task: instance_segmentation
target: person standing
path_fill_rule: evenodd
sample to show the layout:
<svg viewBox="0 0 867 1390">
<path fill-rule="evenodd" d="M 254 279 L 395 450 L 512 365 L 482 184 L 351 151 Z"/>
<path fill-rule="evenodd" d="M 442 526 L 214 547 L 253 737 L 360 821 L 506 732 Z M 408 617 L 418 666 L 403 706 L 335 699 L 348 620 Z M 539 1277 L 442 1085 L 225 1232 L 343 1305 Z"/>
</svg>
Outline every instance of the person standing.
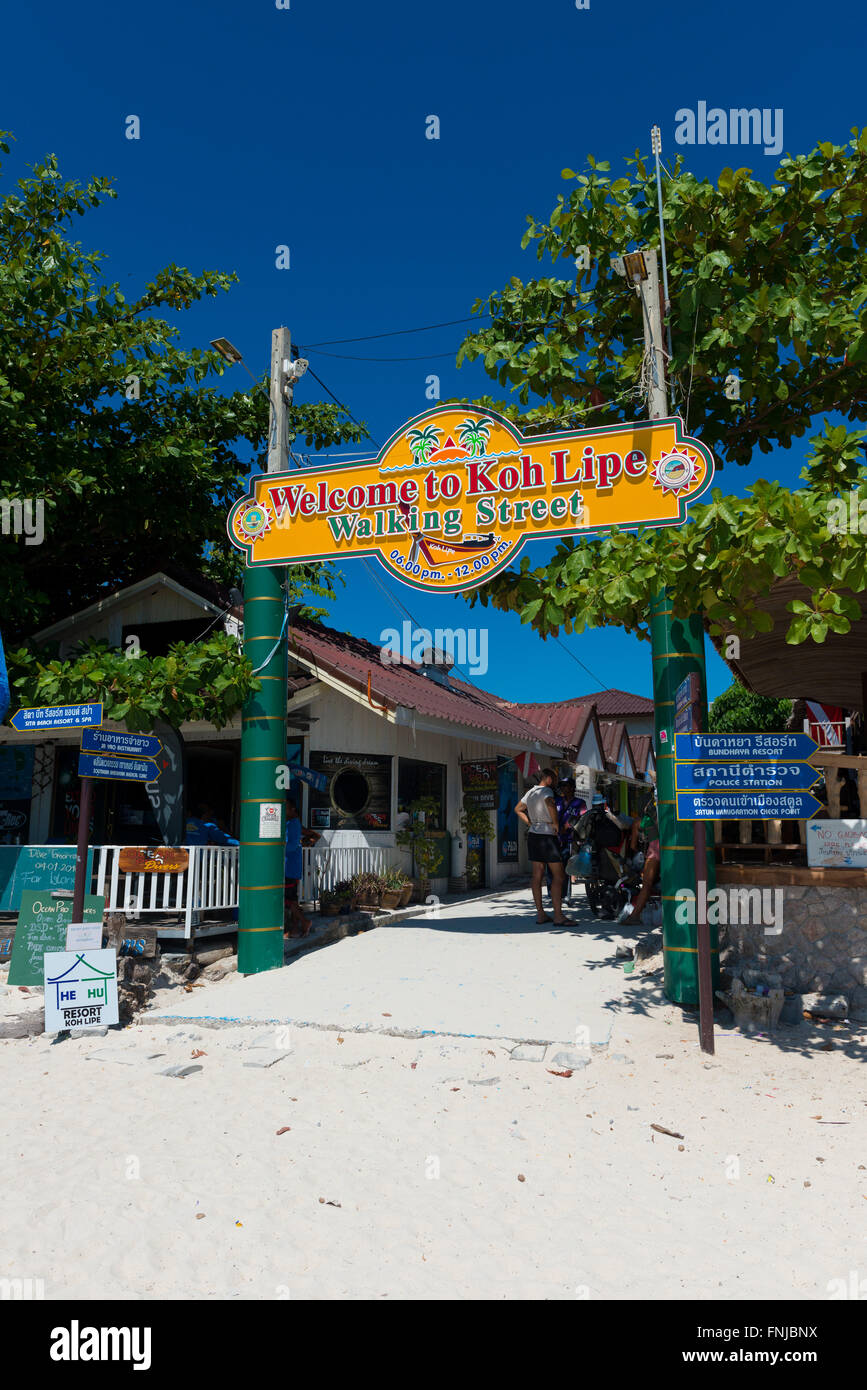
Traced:
<svg viewBox="0 0 867 1390">
<path fill-rule="evenodd" d="M 574 779 L 570 778 L 561 783 L 562 805 L 559 814 L 560 827 L 559 840 L 564 866 L 572 854 L 572 841 L 574 828 L 587 809 L 585 800 L 576 795 L 576 785 Z M 567 878 L 565 883 L 564 902 L 569 900 L 572 884 L 578 880 Z"/>
<path fill-rule="evenodd" d="M 562 900 L 565 876 L 559 841 L 560 828 L 553 788 L 556 781 L 556 774 L 550 769 L 543 769 L 537 785 L 529 790 L 515 808 L 515 814 L 528 828 L 527 841 L 528 855 L 532 865 L 531 889 L 537 913 L 537 923 L 541 925 L 552 920 L 544 911 L 542 901 L 542 883 L 546 864 L 551 870 L 551 892 L 554 915 L 553 920 L 555 925 L 573 925 L 571 921 L 563 917 Z"/>
</svg>

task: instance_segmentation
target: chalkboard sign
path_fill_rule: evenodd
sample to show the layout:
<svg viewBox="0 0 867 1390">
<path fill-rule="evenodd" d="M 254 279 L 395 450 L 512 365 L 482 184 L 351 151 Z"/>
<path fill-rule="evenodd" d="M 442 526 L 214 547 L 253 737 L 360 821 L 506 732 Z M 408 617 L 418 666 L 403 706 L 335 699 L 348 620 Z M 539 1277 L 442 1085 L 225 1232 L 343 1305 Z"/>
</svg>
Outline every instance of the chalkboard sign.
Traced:
<svg viewBox="0 0 867 1390">
<path fill-rule="evenodd" d="M 0 845 L 0 911 L 19 911 L 23 891 L 49 892 L 62 889 L 72 891 L 74 884 L 76 846 L 22 846 Z M 91 882 L 93 849 L 88 851 L 87 883 Z"/>
<path fill-rule="evenodd" d="M 73 901 L 69 898 L 52 898 L 50 892 L 37 892 L 25 890 L 21 896 L 21 903 L 15 935 L 8 979 L 10 985 L 43 985 L 43 955 L 47 952 L 66 951 L 66 929 L 72 919 Z M 104 909 L 104 897 L 88 895 L 84 901 L 83 921 L 102 921 Z"/>
</svg>

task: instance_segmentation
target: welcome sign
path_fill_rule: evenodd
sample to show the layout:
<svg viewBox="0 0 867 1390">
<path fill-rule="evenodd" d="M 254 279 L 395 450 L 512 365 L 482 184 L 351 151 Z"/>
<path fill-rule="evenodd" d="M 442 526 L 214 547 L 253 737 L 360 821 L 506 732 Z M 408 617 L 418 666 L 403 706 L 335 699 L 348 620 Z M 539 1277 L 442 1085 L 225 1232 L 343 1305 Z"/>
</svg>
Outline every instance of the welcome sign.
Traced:
<svg viewBox="0 0 867 1390">
<path fill-rule="evenodd" d="M 687 435 L 679 418 L 528 436 L 496 412 L 446 403 L 410 421 L 370 460 L 253 477 L 249 493 L 233 506 L 227 522 L 230 540 L 245 553 L 248 565 L 277 565 L 375 555 L 395 577 L 417 588 L 447 592 L 475 587 L 513 562 L 526 541 L 640 526 L 680 526 L 686 519 L 686 506 L 709 490 L 715 469 L 712 454 L 700 441 Z"/>
</svg>

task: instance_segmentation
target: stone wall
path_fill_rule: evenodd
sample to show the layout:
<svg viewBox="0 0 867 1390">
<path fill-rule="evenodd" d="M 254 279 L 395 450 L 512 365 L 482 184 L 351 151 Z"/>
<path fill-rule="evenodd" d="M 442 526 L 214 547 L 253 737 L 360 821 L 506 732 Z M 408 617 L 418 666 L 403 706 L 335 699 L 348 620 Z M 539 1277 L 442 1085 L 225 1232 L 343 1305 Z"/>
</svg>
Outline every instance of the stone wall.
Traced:
<svg viewBox="0 0 867 1390">
<path fill-rule="evenodd" d="M 785 886 L 777 890 L 783 894 L 782 933 L 769 935 L 763 925 L 731 925 L 720 929 L 721 941 L 728 947 L 726 964 L 730 967 L 739 962 L 748 967 L 779 976 L 783 988 L 800 993 L 844 993 L 854 1008 L 867 1009 L 867 889 L 824 886 Z"/>
</svg>

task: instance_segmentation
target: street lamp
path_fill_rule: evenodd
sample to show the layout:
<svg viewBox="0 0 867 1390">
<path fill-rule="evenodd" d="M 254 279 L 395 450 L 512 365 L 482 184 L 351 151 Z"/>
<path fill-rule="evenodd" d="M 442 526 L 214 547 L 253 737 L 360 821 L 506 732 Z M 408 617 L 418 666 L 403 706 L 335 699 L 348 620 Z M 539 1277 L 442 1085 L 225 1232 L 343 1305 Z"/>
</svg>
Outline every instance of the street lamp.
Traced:
<svg viewBox="0 0 867 1390">
<path fill-rule="evenodd" d="M 211 340 L 211 346 L 231 365 L 243 362 L 242 355 L 236 347 L 226 338 L 221 337 Z"/>
</svg>

